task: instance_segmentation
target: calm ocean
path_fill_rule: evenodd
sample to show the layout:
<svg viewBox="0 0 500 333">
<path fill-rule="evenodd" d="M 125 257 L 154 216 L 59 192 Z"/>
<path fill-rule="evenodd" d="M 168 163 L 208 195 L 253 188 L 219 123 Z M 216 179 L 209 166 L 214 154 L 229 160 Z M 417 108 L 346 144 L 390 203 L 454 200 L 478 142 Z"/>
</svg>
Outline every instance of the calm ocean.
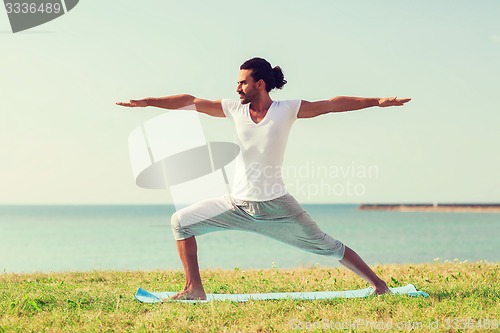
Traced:
<svg viewBox="0 0 500 333">
<path fill-rule="evenodd" d="M 169 223 L 170 216 L 174 211 L 173 206 L 0 206 L 0 271 L 9 273 L 105 270 L 134 270 L 181 269 Z M 359 253 L 369 264 L 386 263 L 416 263 L 431 262 L 436 258 L 447 260 L 473 261 L 484 260 L 492 262 L 500 262 L 500 213 L 441 213 L 373 211 L 359 211 L 356 205 L 305 205 L 303 206 L 326 232 L 339 239 Z M 340 265 L 335 260 L 308 253 L 256 234 L 234 231 L 223 231 L 198 237 L 200 268 L 281 268 Z"/>
</svg>

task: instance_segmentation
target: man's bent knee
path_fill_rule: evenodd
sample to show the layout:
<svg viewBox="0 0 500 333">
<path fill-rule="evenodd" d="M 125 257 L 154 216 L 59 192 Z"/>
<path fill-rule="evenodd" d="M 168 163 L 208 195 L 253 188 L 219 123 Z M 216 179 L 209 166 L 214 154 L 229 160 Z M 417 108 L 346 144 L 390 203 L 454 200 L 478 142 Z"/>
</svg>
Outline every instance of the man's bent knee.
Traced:
<svg viewBox="0 0 500 333">
<path fill-rule="evenodd" d="M 175 240 L 181 240 L 194 236 L 192 232 L 187 228 L 186 227 L 182 227 L 182 215 L 177 212 L 172 215 L 171 220 L 171 227 Z"/>
</svg>

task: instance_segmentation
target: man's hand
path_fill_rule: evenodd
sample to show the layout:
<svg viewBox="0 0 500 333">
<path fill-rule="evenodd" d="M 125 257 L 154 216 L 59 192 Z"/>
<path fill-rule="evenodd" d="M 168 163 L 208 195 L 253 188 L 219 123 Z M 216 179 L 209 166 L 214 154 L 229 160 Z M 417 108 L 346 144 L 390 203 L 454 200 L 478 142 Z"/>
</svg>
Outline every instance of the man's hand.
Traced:
<svg viewBox="0 0 500 333">
<path fill-rule="evenodd" d="M 116 106 L 117 105 L 128 107 L 147 107 L 148 105 L 146 101 L 147 100 L 129 100 L 129 102 L 116 102 Z"/>
<path fill-rule="evenodd" d="M 380 107 L 401 106 L 411 100 L 411 98 L 407 98 L 399 99 L 397 97 L 393 97 L 391 98 L 380 98 L 379 101 L 379 107 Z"/>
</svg>

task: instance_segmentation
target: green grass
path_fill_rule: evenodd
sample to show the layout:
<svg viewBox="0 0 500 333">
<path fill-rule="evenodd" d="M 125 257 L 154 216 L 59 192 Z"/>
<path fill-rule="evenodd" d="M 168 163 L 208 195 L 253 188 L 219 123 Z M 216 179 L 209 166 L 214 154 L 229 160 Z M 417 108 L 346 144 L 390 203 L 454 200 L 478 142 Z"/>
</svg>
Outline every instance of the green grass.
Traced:
<svg viewBox="0 0 500 333">
<path fill-rule="evenodd" d="M 430 294 L 429 298 L 388 295 L 358 299 L 340 299 L 313 301 L 300 300 L 254 301 L 244 303 L 218 302 L 190 304 L 170 302 L 159 304 L 141 304 L 132 298 L 138 286 L 154 291 L 181 290 L 185 279 L 180 271 L 123 272 L 101 271 L 78 273 L 25 274 L 0 274 L 0 332 L 240 332 L 326 331 L 330 328 L 335 331 L 355 332 L 499 332 L 498 328 L 491 327 L 499 319 L 500 307 L 498 302 L 500 294 L 499 264 L 482 262 L 470 263 L 455 262 L 406 265 L 393 265 L 375 266 L 374 270 L 392 286 L 400 286 L 410 283 Z M 253 270 L 213 270 L 201 271 L 207 293 L 239 293 L 340 290 L 364 288 L 367 284 L 345 268 L 316 268 Z"/>
</svg>

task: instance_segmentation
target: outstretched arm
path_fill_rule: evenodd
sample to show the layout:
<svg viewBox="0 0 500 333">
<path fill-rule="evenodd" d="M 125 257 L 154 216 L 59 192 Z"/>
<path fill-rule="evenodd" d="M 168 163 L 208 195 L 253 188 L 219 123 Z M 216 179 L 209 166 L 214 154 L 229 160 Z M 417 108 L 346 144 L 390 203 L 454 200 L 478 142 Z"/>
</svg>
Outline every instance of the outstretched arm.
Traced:
<svg viewBox="0 0 500 333">
<path fill-rule="evenodd" d="M 327 100 L 312 102 L 302 101 L 298 114 L 298 118 L 310 118 L 332 112 L 341 112 L 357 110 L 375 106 L 383 107 L 396 106 L 401 106 L 411 100 L 410 98 L 398 99 L 397 97 L 389 98 L 367 98 L 359 97 L 339 96 Z"/>
<path fill-rule="evenodd" d="M 185 94 L 183 95 L 178 95 L 155 98 L 147 98 L 136 100 L 131 100 L 128 102 L 116 102 L 117 105 L 128 107 L 143 107 L 152 106 L 167 109 L 179 109 L 194 105 L 197 111 L 215 117 L 225 117 L 220 99 L 215 101 L 197 98 L 190 95 Z"/>
</svg>

